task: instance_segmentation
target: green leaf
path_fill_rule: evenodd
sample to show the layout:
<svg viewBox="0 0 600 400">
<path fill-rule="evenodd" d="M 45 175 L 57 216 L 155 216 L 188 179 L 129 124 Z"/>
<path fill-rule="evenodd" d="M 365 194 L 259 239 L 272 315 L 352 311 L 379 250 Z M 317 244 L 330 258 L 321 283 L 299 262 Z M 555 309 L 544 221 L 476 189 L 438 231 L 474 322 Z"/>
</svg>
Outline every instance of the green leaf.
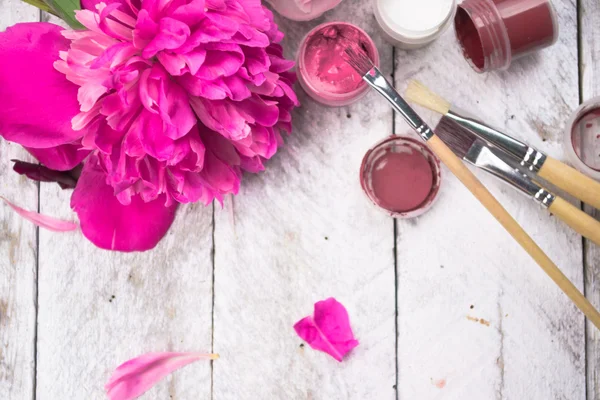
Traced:
<svg viewBox="0 0 600 400">
<path fill-rule="evenodd" d="M 64 20 L 68 25 L 74 29 L 81 29 L 85 28 L 75 19 L 75 11 L 81 9 L 80 0 L 47 0 L 51 8 L 57 16 Z"/>
<path fill-rule="evenodd" d="M 43 1 L 39 0 L 22 0 L 22 1 L 35 7 L 41 10 L 49 13 L 54 14 L 53 10 L 45 3 Z"/>
</svg>

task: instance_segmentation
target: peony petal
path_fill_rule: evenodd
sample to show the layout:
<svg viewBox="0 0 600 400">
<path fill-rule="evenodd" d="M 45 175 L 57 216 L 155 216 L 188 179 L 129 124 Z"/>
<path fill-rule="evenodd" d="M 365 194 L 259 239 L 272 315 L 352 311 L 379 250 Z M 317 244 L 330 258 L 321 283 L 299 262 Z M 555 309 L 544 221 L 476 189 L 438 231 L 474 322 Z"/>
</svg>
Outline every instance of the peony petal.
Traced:
<svg viewBox="0 0 600 400">
<path fill-rule="evenodd" d="M 0 198 L 18 214 L 27 220 L 42 228 L 57 232 L 63 232 L 72 231 L 77 229 L 77 224 L 73 222 L 58 219 L 35 212 L 26 210 L 16 205 L 0 195 Z"/>
<path fill-rule="evenodd" d="M 100 168 L 97 157 L 93 155 L 87 160 L 71 199 L 71 207 L 78 214 L 82 230 L 85 236 L 97 246 L 101 248 L 127 252 L 148 250 L 153 248 L 167 232 L 175 217 L 176 205 L 169 207 L 165 207 L 165 195 L 161 195 L 157 200 L 146 203 L 138 196 L 134 196 L 131 200 L 131 204 L 126 206 L 122 205 L 115 196 L 113 188 L 107 184 L 105 172 Z"/>
<path fill-rule="evenodd" d="M 310 345 L 313 349 L 325 352 L 340 362 L 347 353 L 360 343 L 354 338 L 350 325 L 348 314 L 344 306 L 332 297 L 325 300 L 317 302 L 314 307 L 314 315 L 305 318 L 296 323 L 294 327 L 298 335 Z"/>
<path fill-rule="evenodd" d="M 44 149 L 26 148 L 26 150 L 30 153 L 42 164 L 52 170 L 61 171 L 67 171 L 72 169 L 82 162 L 90 152 L 89 150 L 83 150 L 79 144 L 66 144 L 61 146 Z"/>
<path fill-rule="evenodd" d="M 24 175 L 33 180 L 43 182 L 57 182 L 62 189 L 71 189 L 75 188 L 77 181 L 74 175 L 75 170 L 71 172 L 67 171 L 56 171 L 40 165 L 16 160 L 11 160 L 15 163 L 12 169 L 19 174 Z"/>
<path fill-rule="evenodd" d="M 33 148 L 47 148 L 75 141 L 81 137 L 83 133 L 74 131 L 71 126 L 71 119 L 80 112 L 77 100 L 77 86 L 67 80 L 65 76 L 56 70 L 53 65 L 59 58 L 59 51 L 67 50 L 70 41 L 61 35 L 62 27 L 48 23 L 20 23 L 0 33 L 0 107 L 0 135 L 6 139 Z"/>
<path fill-rule="evenodd" d="M 186 353 L 163 352 L 165 353 L 149 353 L 130 360 L 124 363 L 117 368 L 105 386 L 109 400 L 127 400 L 134 399 L 141 395 L 152 387 L 159 381 L 171 373 L 187 365 L 202 359 L 210 360 L 214 360 L 220 357 L 216 354 Z"/>
</svg>

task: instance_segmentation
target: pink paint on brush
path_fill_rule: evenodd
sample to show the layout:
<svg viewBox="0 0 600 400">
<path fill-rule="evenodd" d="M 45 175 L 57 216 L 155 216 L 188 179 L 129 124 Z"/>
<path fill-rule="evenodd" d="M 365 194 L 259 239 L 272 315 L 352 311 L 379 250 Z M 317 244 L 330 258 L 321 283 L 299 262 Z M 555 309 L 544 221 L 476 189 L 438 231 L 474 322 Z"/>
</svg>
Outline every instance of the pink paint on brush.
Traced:
<svg viewBox="0 0 600 400">
<path fill-rule="evenodd" d="M 374 204 L 389 212 L 392 216 L 402 218 L 411 218 L 421 215 L 431 207 L 438 194 L 441 181 L 441 170 L 439 161 L 431 151 L 420 142 L 409 137 L 397 136 L 391 136 L 378 144 L 368 151 L 363 160 L 360 176 L 361 184 L 366 195 Z"/>
<path fill-rule="evenodd" d="M 325 105 L 334 106 L 342 106 L 351 104 L 361 98 L 368 90 L 368 86 L 350 65 L 345 60 L 344 50 L 350 46 L 357 47 L 366 53 L 377 67 L 379 63 L 379 57 L 377 49 L 371 38 L 361 29 L 353 25 L 343 22 L 332 22 L 318 26 L 308 33 L 301 44 L 298 56 L 298 77 L 301 85 L 309 96 Z"/>
</svg>

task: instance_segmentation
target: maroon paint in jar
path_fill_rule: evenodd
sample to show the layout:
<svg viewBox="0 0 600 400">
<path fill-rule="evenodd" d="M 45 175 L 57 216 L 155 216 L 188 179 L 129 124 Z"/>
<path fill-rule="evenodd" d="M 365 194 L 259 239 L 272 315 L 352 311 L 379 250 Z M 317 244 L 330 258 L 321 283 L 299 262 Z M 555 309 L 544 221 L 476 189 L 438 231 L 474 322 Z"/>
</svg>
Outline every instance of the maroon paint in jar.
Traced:
<svg viewBox="0 0 600 400">
<path fill-rule="evenodd" d="M 456 35 L 462 47 L 464 56 L 473 68 L 478 72 L 482 72 L 499 69 L 507 69 L 513 60 L 554 44 L 558 38 L 558 26 L 556 13 L 550 0 L 465 0 L 459 6 L 455 19 L 455 25 Z"/>
</svg>

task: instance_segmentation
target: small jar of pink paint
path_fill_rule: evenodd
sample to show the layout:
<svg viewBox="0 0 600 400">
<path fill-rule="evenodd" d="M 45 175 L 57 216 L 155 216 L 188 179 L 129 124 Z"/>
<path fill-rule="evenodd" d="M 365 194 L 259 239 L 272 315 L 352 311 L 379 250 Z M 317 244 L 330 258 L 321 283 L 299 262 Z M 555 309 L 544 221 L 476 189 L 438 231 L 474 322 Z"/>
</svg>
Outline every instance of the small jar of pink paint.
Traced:
<svg viewBox="0 0 600 400">
<path fill-rule="evenodd" d="M 507 69 L 513 60 L 552 45 L 557 41 L 559 31 L 556 12 L 550 0 L 464 0 L 459 6 L 455 18 L 455 29 L 465 57 L 474 70 L 481 73 L 486 71 Z"/>
<path fill-rule="evenodd" d="M 351 104 L 363 97 L 368 92 L 369 87 L 359 74 L 345 61 L 345 49 L 350 46 L 358 46 L 368 55 L 377 67 L 380 62 L 379 55 L 375 44 L 368 34 L 358 27 L 346 22 L 329 22 L 316 27 L 305 36 L 301 43 L 298 55 L 298 81 L 307 94 L 316 101 L 328 106 L 343 106 Z"/>
<path fill-rule="evenodd" d="M 584 102 L 575 110 L 567 124 L 564 133 L 564 149 L 566 154 L 575 168 L 595 179 L 600 181 L 600 97 L 595 97 Z"/>
<path fill-rule="evenodd" d="M 411 137 L 393 135 L 379 142 L 368 151 L 362 161 L 360 172 L 360 182 L 363 190 L 369 200 L 375 205 L 394 218 L 408 219 L 417 217 L 428 211 L 438 197 L 442 180 L 442 171 L 439 160 L 425 144 Z"/>
</svg>

